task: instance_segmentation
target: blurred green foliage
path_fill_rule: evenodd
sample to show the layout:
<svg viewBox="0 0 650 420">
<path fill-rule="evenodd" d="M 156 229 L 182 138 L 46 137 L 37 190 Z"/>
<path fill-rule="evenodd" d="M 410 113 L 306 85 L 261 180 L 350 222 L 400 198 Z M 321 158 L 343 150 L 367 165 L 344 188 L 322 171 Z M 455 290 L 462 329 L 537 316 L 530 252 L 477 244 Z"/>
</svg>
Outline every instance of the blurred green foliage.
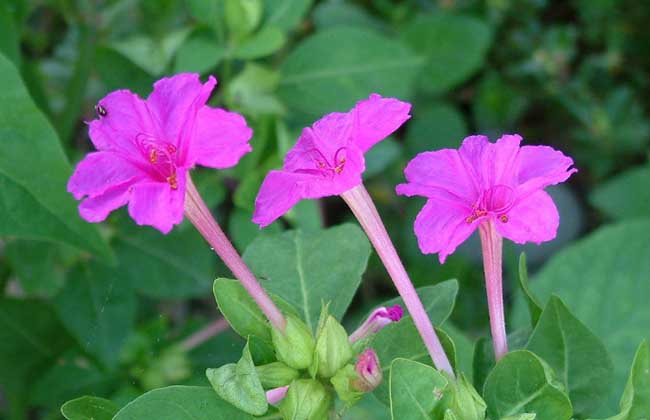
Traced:
<svg viewBox="0 0 650 420">
<path fill-rule="evenodd" d="M 455 309 L 445 327 L 457 342 L 459 360 L 468 360 L 471 349 L 459 346 L 486 333 L 485 301 L 477 242 L 466 243 L 441 267 L 434 256 L 421 256 L 411 226 L 421 202 L 396 197 L 392 189 L 401 180 L 404 163 L 420 151 L 458 146 L 464 135 L 479 132 L 495 137 L 508 132 L 520 132 L 529 144 L 550 144 L 573 156 L 580 171 L 567 188 L 552 190 L 563 219 L 557 242 L 526 248 L 534 272 L 554 252 L 561 253 L 530 282 L 533 290 L 559 294 L 613 353 L 617 383 L 604 413 L 613 412 L 635 347 L 647 331 L 647 320 L 632 308 L 643 308 L 650 293 L 647 263 L 648 223 L 626 221 L 650 216 L 648 149 L 650 134 L 650 2 L 625 0 L 0 0 L 0 286 L 0 419 L 58 419 L 61 403 L 88 393 L 109 398 L 119 407 L 153 387 L 175 384 L 206 386 L 203 369 L 238 360 L 244 342 L 229 331 L 189 351 L 178 350 L 182 340 L 217 315 L 210 291 L 213 278 L 231 275 L 186 222 L 166 237 L 149 228 L 138 228 L 121 210 L 96 227 L 77 218 L 74 201 L 64 189 L 73 164 L 91 149 L 84 122 L 93 119 L 93 105 L 110 90 L 129 89 L 146 97 L 156 79 L 179 71 L 215 75 L 220 83 L 210 103 L 243 113 L 255 131 L 250 152 L 237 167 L 226 171 L 193 171 L 198 187 L 239 250 L 256 253 L 269 236 L 289 228 L 301 228 L 307 237 L 319 237 L 317 230 L 351 219 L 337 199 L 301 203 L 283 220 L 260 232 L 250 221 L 254 197 L 265 173 L 278 165 L 302 128 L 327 112 L 343 111 L 373 92 L 413 102 L 413 119 L 391 139 L 379 144 L 367 157 L 366 183 L 416 285 L 427 286 L 457 277 L 460 287 Z M 370 307 L 396 294 L 374 254 L 347 319 L 358 320 Z M 508 245 L 506 255 L 510 304 L 515 301 L 518 247 Z M 386 415 L 372 398 L 347 413 L 351 419 L 376 419 Z M 563 253 L 560 248 L 612 220 L 620 222 Z M 256 260 L 274 275 L 285 275 L 278 261 Z M 360 271 L 342 259 L 328 263 L 336 270 Z M 186 388 L 183 392 L 213 392 L 202 388 Z"/>
</svg>

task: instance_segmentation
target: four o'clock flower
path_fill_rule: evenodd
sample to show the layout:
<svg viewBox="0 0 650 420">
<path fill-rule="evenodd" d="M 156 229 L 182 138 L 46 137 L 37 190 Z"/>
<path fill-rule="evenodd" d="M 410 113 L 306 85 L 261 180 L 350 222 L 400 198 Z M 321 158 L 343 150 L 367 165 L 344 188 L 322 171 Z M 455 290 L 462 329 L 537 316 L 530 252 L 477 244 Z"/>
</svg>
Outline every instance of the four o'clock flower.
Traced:
<svg viewBox="0 0 650 420">
<path fill-rule="evenodd" d="M 502 290 L 502 237 L 520 244 L 528 242 L 541 243 L 555 238 L 559 222 L 559 214 L 550 196 L 544 191 L 545 187 L 566 181 L 577 170 L 572 168 L 573 160 L 549 146 L 519 146 L 522 139 L 519 135 L 504 135 L 495 143 L 490 143 L 487 137 L 478 135 L 465 138 L 459 150 L 447 149 L 419 154 L 406 166 L 405 175 L 408 182 L 397 186 L 397 193 L 409 196 L 417 195 L 427 197 L 427 202 L 416 218 L 414 228 L 422 253 L 438 253 L 441 263 L 478 228 L 481 239 L 487 294 L 494 349 L 497 360 L 507 352 Z"/>
<path fill-rule="evenodd" d="M 285 213 L 302 199 L 310 199 L 339 195 L 345 200 L 363 227 L 390 275 L 408 310 L 436 366 L 453 376 L 453 371 L 429 319 L 402 264 L 371 199 L 362 183 L 362 174 L 365 169 L 364 153 L 397 129 L 409 118 L 410 104 L 391 98 L 383 98 L 377 94 L 372 94 L 367 100 L 359 101 L 350 112 L 328 114 L 303 131 L 296 144 L 286 155 L 282 170 L 271 171 L 265 179 L 256 199 L 253 221 L 263 228 Z"/>
<path fill-rule="evenodd" d="M 380 385 L 383 376 L 377 355 L 372 348 L 368 348 L 358 356 L 357 362 L 355 366 L 355 370 L 358 375 L 358 379 L 353 384 L 354 388 L 360 391 L 367 392 L 371 391 Z"/>
<path fill-rule="evenodd" d="M 352 343 L 362 340 L 377 332 L 387 325 L 391 323 L 399 321 L 403 316 L 403 308 L 399 305 L 395 305 L 390 307 L 380 307 L 374 310 L 361 326 L 349 336 L 349 341 Z"/>
<path fill-rule="evenodd" d="M 189 170 L 197 165 L 215 168 L 226 168 L 236 165 L 241 157 L 252 150 L 248 142 L 253 134 L 241 115 L 205 105 L 217 81 L 211 76 L 202 84 L 198 74 L 184 73 L 157 81 L 151 93 L 146 100 L 127 90 L 118 90 L 101 99 L 96 107 L 97 118 L 89 123 L 89 135 L 97 151 L 88 154 L 77 166 L 68 183 L 68 190 L 77 199 L 83 199 L 79 206 L 80 215 L 89 222 L 101 222 L 111 211 L 128 204 L 129 215 L 140 225 L 149 225 L 167 234 L 173 226 L 181 222 L 184 212 L 243 285 L 275 327 L 283 331 L 286 323 L 284 317 L 259 284 L 212 216 L 189 177 Z"/>
</svg>

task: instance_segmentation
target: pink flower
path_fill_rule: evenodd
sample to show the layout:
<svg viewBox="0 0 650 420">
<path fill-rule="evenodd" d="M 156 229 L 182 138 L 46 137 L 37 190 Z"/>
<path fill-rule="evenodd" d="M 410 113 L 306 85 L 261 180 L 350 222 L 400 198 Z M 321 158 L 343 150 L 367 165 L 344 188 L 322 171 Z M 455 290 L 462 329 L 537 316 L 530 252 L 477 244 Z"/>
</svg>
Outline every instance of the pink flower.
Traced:
<svg viewBox="0 0 650 420">
<path fill-rule="evenodd" d="M 199 74 L 181 74 L 156 81 L 152 92 L 146 100 L 127 90 L 118 90 L 101 99 L 96 107 L 98 118 L 89 123 L 90 138 L 98 151 L 88 154 L 77 166 L 68 184 L 68 190 L 77 199 L 83 199 L 79 206 L 80 215 L 89 222 L 102 222 L 110 212 L 128 203 L 129 214 L 140 225 L 151 225 L 165 234 L 182 221 L 188 172 L 195 164 L 219 169 L 234 166 L 243 155 L 252 150 L 248 142 L 253 133 L 241 115 L 205 105 L 217 81 L 211 76 L 205 84 L 200 83 Z"/>
<path fill-rule="evenodd" d="M 410 196 L 417 195 L 427 197 L 427 202 L 415 220 L 415 231 L 421 251 L 425 253 L 438 253 L 441 263 L 480 226 L 491 220 L 500 235 L 520 244 L 528 242 L 541 243 L 555 238 L 559 222 L 559 214 L 551 198 L 543 189 L 566 180 L 577 170 L 572 168 L 573 160 L 562 153 L 548 146 L 520 146 L 521 135 L 504 135 L 495 143 L 490 143 L 487 137 L 478 135 L 465 138 L 459 150 L 447 149 L 419 154 L 406 166 L 405 175 L 408 183 L 398 185 L 396 189 L 398 194 Z"/>
<path fill-rule="evenodd" d="M 400 320 L 403 316 L 403 308 L 399 305 L 395 305 L 390 307 L 380 307 L 374 310 L 363 324 L 354 332 L 349 337 L 351 343 L 364 339 L 377 332 L 389 324 Z"/>
<path fill-rule="evenodd" d="M 367 392 L 371 391 L 381 384 L 383 377 L 382 371 L 380 367 L 377 355 L 373 349 L 369 348 L 358 356 L 357 362 L 355 366 L 355 370 L 358 375 L 358 379 L 354 381 L 353 385 L 355 389 L 363 392 Z"/>
<path fill-rule="evenodd" d="M 268 225 L 288 211 L 299 201 L 306 198 L 319 198 L 343 193 L 362 183 L 362 174 L 365 169 L 364 153 L 377 143 L 387 137 L 409 119 L 410 104 L 391 98 L 383 98 L 377 94 L 372 94 L 368 99 L 358 102 L 354 108 L 346 113 L 329 113 L 309 127 L 304 129 L 295 146 L 287 153 L 282 170 L 271 171 L 265 179 L 256 199 L 256 205 L 253 221 L 263 227 Z"/>
</svg>

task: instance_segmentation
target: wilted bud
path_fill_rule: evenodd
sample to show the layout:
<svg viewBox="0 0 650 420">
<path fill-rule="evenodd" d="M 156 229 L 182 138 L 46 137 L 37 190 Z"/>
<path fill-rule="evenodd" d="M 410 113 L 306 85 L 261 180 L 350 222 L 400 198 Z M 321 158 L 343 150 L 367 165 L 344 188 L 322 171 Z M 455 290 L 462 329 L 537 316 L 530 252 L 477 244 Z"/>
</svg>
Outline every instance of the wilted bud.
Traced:
<svg viewBox="0 0 650 420">
<path fill-rule="evenodd" d="M 255 367 L 262 386 L 267 389 L 281 387 L 287 385 L 293 380 L 298 378 L 300 374 L 298 371 L 281 362 L 275 362 Z"/>
<path fill-rule="evenodd" d="M 377 332 L 390 323 L 399 321 L 403 315 L 403 308 L 399 305 L 395 305 L 390 307 L 380 307 L 374 310 L 367 319 L 349 338 L 350 342 L 353 343 L 364 339 Z"/>
<path fill-rule="evenodd" d="M 333 404 L 333 398 L 321 383 L 315 380 L 307 379 L 293 381 L 289 386 L 289 390 L 280 404 L 279 408 L 283 418 L 295 420 L 327 420 L 330 409 Z"/>
<path fill-rule="evenodd" d="M 319 376 L 326 378 L 330 378 L 340 369 L 348 363 L 353 356 L 353 351 L 348 339 L 347 333 L 340 323 L 332 316 L 328 315 L 320 327 L 316 343 L 314 364 L 312 367 L 312 373 L 317 372 Z"/>
<path fill-rule="evenodd" d="M 315 343 L 309 328 L 303 321 L 292 315 L 286 315 L 286 322 L 287 320 L 285 331 L 281 332 L 274 328 L 272 330 L 272 340 L 278 360 L 295 369 L 307 369 L 312 363 Z"/>
<path fill-rule="evenodd" d="M 381 383 L 383 376 L 377 355 L 373 349 L 369 348 L 359 355 L 355 368 L 358 378 L 353 384 L 353 386 L 357 391 L 368 392 L 374 390 Z"/>
</svg>

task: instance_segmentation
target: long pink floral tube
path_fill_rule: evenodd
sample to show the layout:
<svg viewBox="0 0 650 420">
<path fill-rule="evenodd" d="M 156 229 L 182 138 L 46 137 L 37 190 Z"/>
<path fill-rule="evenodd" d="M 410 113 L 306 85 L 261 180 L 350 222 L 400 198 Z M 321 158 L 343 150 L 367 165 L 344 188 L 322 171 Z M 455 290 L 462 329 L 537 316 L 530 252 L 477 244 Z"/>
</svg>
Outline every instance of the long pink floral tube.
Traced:
<svg viewBox="0 0 650 420">
<path fill-rule="evenodd" d="M 502 250 L 503 238 L 496 230 L 493 221 L 489 221 L 479 226 L 479 232 L 481 241 L 483 258 L 490 323 L 494 351 L 496 360 L 500 360 L 508 351 L 503 299 L 502 284 Z"/>
<path fill-rule="evenodd" d="M 202 235 L 241 283 L 274 327 L 281 331 L 285 331 L 286 320 L 280 311 L 267 294 L 240 256 L 214 218 L 196 189 L 189 175 L 187 179 L 185 206 L 185 213 L 187 217 Z"/>
<path fill-rule="evenodd" d="M 362 226 L 387 270 L 404 302 L 407 309 L 413 320 L 436 367 L 454 377 L 454 372 L 438 338 L 431 322 L 417 294 L 381 220 L 374 204 L 365 187 L 361 184 L 341 194 L 341 196 L 348 205 Z"/>
</svg>

